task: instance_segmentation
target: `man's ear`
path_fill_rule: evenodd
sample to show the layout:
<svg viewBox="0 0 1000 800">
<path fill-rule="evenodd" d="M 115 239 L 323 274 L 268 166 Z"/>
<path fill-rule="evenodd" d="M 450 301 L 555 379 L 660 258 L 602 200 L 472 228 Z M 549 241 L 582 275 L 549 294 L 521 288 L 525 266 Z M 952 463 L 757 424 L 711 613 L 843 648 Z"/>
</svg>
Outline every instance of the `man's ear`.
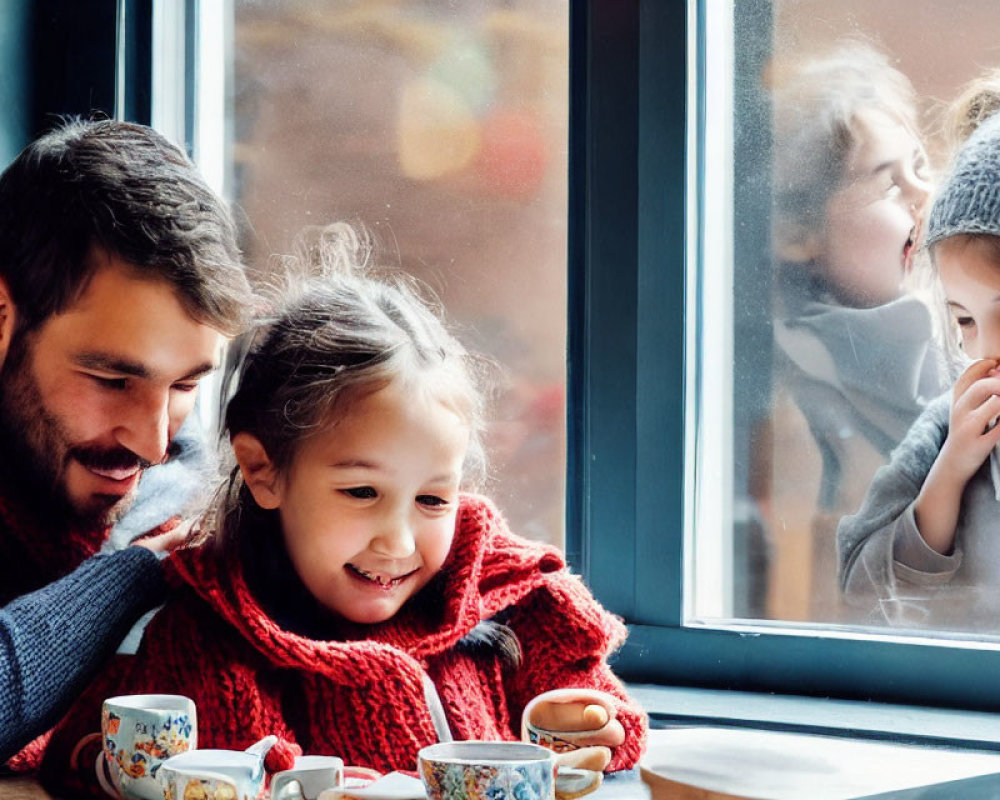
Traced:
<svg viewBox="0 0 1000 800">
<path fill-rule="evenodd" d="M 281 503 L 281 490 L 278 472 L 259 439 L 249 433 L 241 432 L 232 437 L 231 443 L 245 483 L 259 506 L 264 509 L 277 509 Z"/>
<path fill-rule="evenodd" d="M 16 311 L 6 281 L 0 276 L 0 367 L 2 367 L 10 347 L 16 324 Z"/>
</svg>

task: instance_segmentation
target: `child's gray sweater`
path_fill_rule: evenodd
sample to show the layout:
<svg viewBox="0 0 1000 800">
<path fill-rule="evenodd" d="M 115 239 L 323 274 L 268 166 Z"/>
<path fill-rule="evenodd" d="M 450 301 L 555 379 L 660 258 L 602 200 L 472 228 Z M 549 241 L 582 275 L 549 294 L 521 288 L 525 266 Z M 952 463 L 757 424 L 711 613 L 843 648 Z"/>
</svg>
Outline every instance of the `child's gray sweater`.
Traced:
<svg viewBox="0 0 1000 800">
<path fill-rule="evenodd" d="M 863 612 L 862 621 L 942 630 L 995 631 L 1000 627 L 1000 503 L 992 473 L 993 454 L 968 482 L 963 496 L 953 552 L 945 557 L 926 545 L 915 524 L 913 504 L 947 436 L 951 401 L 950 392 L 931 402 L 893 452 L 890 463 L 877 471 L 859 512 L 841 519 L 837 532 L 841 587 L 849 603 Z"/>
</svg>

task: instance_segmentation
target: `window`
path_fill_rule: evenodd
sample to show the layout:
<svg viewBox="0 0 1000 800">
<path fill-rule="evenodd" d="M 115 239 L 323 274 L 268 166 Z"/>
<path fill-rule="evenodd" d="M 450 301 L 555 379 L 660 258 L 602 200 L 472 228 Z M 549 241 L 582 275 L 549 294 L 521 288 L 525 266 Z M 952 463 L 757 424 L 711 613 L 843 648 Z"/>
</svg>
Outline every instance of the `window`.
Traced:
<svg viewBox="0 0 1000 800">
<path fill-rule="evenodd" d="M 767 586 L 763 606 L 752 600 L 752 553 L 745 545 L 746 501 L 762 471 L 747 461 L 756 441 L 751 416 L 772 390 L 771 258 L 772 100 L 760 81 L 780 78 L 767 70 L 797 36 L 817 52 L 843 32 L 880 36 L 910 54 L 907 68 L 929 66 L 934 48 L 948 45 L 930 32 L 944 29 L 932 3 L 924 13 L 910 4 L 825 4 L 820 15 L 810 3 L 638 3 L 591 3 L 574 25 L 572 44 L 581 49 L 571 79 L 588 106 L 570 124 L 585 137 L 573 153 L 574 175 L 588 175 L 584 186 L 576 187 L 581 218 L 569 248 L 587 264 L 582 274 L 571 270 L 571 352 L 582 366 L 573 383 L 581 426 L 569 440 L 575 477 L 584 488 L 580 515 L 585 571 L 598 596 L 632 623 L 632 634 L 616 665 L 622 674 L 635 680 L 981 707 L 994 701 L 991 674 L 998 663 L 993 639 L 942 631 L 861 626 L 806 612 L 775 611 L 766 601 L 782 586 Z M 927 69 L 923 91 L 932 98 L 951 97 L 990 57 L 973 55 L 945 89 L 941 70 Z M 949 22 L 978 33 L 960 45 L 964 57 L 990 19 L 988 7 L 971 3 Z M 791 454 L 776 447 L 766 452 L 776 461 Z M 809 571 L 813 564 L 804 558 L 792 570 Z M 884 16 L 890 22 L 880 29 L 871 22 Z"/>
</svg>

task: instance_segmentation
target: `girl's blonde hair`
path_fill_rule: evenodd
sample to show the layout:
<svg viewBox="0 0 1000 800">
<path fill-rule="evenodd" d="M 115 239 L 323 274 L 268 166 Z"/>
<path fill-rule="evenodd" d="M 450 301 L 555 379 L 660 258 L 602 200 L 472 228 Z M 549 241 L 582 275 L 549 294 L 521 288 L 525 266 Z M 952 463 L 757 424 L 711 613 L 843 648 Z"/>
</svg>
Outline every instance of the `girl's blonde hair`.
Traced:
<svg viewBox="0 0 1000 800">
<path fill-rule="evenodd" d="M 1000 109 L 1000 69 L 993 68 L 967 83 L 945 110 L 942 133 L 949 152 L 954 154 L 976 129 Z"/>
<path fill-rule="evenodd" d="M 278 260 L 280 280 L 269 292 L 268 311 L 259 317 L 245 354 L 237 388 L 228 403 L 224 422 L 229 435 L 248 432 L 260 441 L 279 472 L 288 468 L 300 443 L 348 411 L 351 402 L 388 385 L 391 381 L 423 373 L 433 373 L 434 386 L 470 426 L 470 440 L 463 472 L 463 488 L 476 488 L 486 479 L 486 458 L 482 440 L 490 362 L 467 351 L 446 327 L 440 305 L 425 286 L 400 271 L 384 270 L 374 264 L 374 245 L 369 235 L 348 223 L 336 223 L 325 227 L 305 229 L 298 239 L 292 256 Z M 241 515 L 257 507 L 240 476 L 236 467 L 219 496 L 213 518 L 204 526 L 219 532 L 220 547 L 230 554 L 239 536 Z"/>
</svg>

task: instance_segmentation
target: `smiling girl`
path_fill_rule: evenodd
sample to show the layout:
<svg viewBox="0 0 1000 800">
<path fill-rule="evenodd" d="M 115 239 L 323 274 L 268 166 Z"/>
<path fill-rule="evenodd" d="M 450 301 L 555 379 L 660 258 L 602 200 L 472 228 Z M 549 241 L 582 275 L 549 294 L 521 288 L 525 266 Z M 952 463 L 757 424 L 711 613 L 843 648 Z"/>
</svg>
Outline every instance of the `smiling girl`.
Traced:
<svg viewBox="0 0 1000 800">
<path fill-rule="evenodd" d="M 367 248 L 350 227 L 324 228 L 305 250 L 319 273 L 283 298 L 281 308 L 256 332 L 225 419 L 238 466 L 210 524 L 218 534 L 205 546 L 180 552 L 170 563 L 181 592 L 150 624 L 132 664 L 94 686 L 55 736 L 46 758 L 46 777 L 54 789 L 79 795 L 67 753 L 97 725 L 100 699 L 118 693 L 171 692 L 191 696 L 198 709 L 200 747 L 242 748 L 272 733 L 280 739 L 267 758 L 270 769 L 288 768 L 297 753 L 338 755 L 349 763 L 382 770 L 415 769 L 418 748 L 442 739 L 519 739 L 522 712 L 531 700 L 552 690 L 570 688 L 533 704 L 533 723 L 548 728 L 595 731 L 586 742 L 603 768 L 633 767 L 642 752 L 647 721 L 605 662 L 626 636 L 622 624 L 601 608 L 554 548 L 511 535 L 498 510 L 485 498 L 464 491 L 484 476 L 482 364 L 466 352 L 409 284 L 366 267 Z"/>
<path fill-rule="evenodd" d="M 1000 538 L 995 527 L 1000 507 L 1000 470 L 995 449 L 1000 440 L 1000 426 L 995 424 L 1000 411 L 1000 116 L 985 121 L 958 152 L 953 169 L 933 203 L 926 239 L 966 356 L 976 360 L 964 370 L 951 392 L 932 403 L 910 431 L 887 468 L 879 472 L 858 515 L 845 519 L 838 532 L 842 586 L 850 599 L 868 606 L 874 620 L 946 630 L 996 632 L 1000 618 Z"/>
</svg>

